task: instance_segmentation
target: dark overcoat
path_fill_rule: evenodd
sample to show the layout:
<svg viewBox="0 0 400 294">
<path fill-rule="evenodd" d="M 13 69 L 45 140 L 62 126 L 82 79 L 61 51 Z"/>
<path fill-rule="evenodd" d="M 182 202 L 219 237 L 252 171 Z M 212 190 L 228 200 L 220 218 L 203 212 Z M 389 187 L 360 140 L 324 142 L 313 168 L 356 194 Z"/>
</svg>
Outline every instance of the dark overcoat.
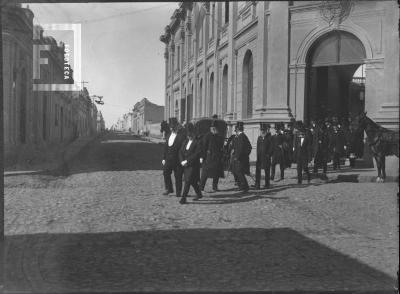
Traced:
<svg viewBox="0 0 400 294">
<path fill-rule="evenodd" d="M 201 142 L 196 139 L 193 140 L 188 150 L 185 149 L 190 139 L 186 139 L 183 143 L 180 149 L 179 154 L 179 159 L 180 163 L 185 160 L 187 160 L 187 165 L 184 166 L 184 180 L 192 183 L 200 181 L 200 164 L 199 160 L 202 152 L 201 146 Z"/>
<path fill-rule="evenodd" d="M 337 153 L 341 155 L 341 156 L 344 155 L 344 152 L 345 138 L 343 134 L 343 132 L 339 131 L 335 132 L 332 132 L 331 137 L 330 144 L 330 148 L 331 153 Z"/>
<path fill-rule="evenodd" d="M 166 167 L 174 168 L 175 167 L 179 165 L 180 165 L 179 158 L 179 152 L 181 147 L 183 143 L 186 138 L 184 135 L 178 132 L 172 146 L 168 146 L 168 142 L 170 137 L 172 133 L 171 133 L 166 137 L 166 141 L 164 147 L 163 159 L 166 161 L 165 166 Z"/>
<path fill-rule="evenodd" d="M 235 163 L 235 167 L 237 165 L 243 173 L 249 175 L 250 173 L 249 155 L 250 155 L 252 148 L 251 144 L 247 136 L 242 132 L 234 139 L 234 142 L 233 159 Z"/>
<path fill-rule="evenodd" d="M 312 147 L 312 156 L 317 164 L 324 163 L 322 162 L 327 162 L 329 159 L 329 137 L 328 130 L 326 129 L 322 129 L 321 127 L 317 126 L 314 130 L 313 134 Z"/>
<path fill-rule="evenodd" d="M 272 138 L 271 134 L 267 134 L 265 137 L 261 136 L 258 137 L 257 142 L 257 165 L 262 169 L 270 168 L 270 164 L 272 151 Z"/>
<path fill-rule="evenodd" d="M 224 138 L 218 134 L 213 134 L 210 132 L 203 137 L 202 144 L 202 153 L 203 163 L 202 167 L 205 171 L 208 178 L 213 178 L 217 177 L 224 178 L 223 160 L 224 156 L 223 152 L 224 142 Z"/>
<path fill-rule="evenodd" d="M 283 147 L 285 140 L 285 136 L 282 134 L 279 133 L 272 136 L 272 165 L 279 164 L 285 164 L 285 156 Z"/>
<path fill-rule="evenodd" d="M 302 139 L 299 134 L 296 135 L 294 141 L 294 153 L 293 151 L 295 162 L 299 163 L 308 164 L 309 161 L 311 161 L 312 155 L 312 136 L 308 133 L 307 132 L 303 138 L 303 142 L 301 144 L 301 139 Z"/>
</svg>

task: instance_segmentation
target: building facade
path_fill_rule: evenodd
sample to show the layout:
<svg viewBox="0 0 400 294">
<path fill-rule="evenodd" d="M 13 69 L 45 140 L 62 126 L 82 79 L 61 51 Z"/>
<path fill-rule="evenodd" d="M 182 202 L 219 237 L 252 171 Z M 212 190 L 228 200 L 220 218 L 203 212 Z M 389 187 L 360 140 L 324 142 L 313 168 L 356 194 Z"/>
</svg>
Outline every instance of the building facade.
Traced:
<svg viewBox="0 0 400 294">
<path fill-rule="evenodd" d="M 155 127 L 153 126 L 158 126 L 158 134 L 160 129 L 160 124 L 164 117 L 164 106 L 160 106 L 150 102 L 147 98 L 143 98 L 143 99 L 135 104 L 132 113 L 132 123 L 131 128 L 132 132 L 137 133 L 149 133 L 154 134 Z"/>
<path fill-rule="evenodd" d="M 4 124 L 3 129 L 4 139 L 5 165 L 12 165 L 18 161 L 27 154 L 34 154 L 33 150 L 40 151 L 53 146 L 64 146 L 79 136 L 95 135 L 97 120 L 97 108 L 92 102 L 86 88 L 79 92 L 73 91 L 45 91 L 33 88 L 36 83 L 73 83 L 72 72 L 68 81 L 64 81 L 64 53 L 65 49 L 63 42 L 58 44 L 53 37 L 43 37 L 43 30 L 38 26 L 33 25 L 33 12 L 26 8 L 22 8 L 20 4 L 10 4 L 2 7 L 3 69 L 3 106 Z M 40 66 L 40 79 L 34 79 L 33 72 L 33 52 L 34 45 L 47 45 L 51 49 L 41 52 L 47 58 L 48 64 Z M 34 32 L 39 37 L 33 38 Z"/>
<path fill-rule="evenodd" d="M 245 131 L 255 146 L 260 121 L 273 124 L 280 121 L 288 122 L 291 116 L 299 120 L 307 121 L 328 116 L 349 117 L 364 110 L 376 122 L 385 127 L 399 130 L 399 35 L 397 29 L 400 9 L 395 1 L 241 1 L 237 2 L 182 2 L 172 15 L 171 20 L 160 39 L 165 45 L 165 118 L 176 117 L 181 121 L 195 120 L 216 114 L 231 126 L 241 119 L 245 124 Z"/>
</svg>

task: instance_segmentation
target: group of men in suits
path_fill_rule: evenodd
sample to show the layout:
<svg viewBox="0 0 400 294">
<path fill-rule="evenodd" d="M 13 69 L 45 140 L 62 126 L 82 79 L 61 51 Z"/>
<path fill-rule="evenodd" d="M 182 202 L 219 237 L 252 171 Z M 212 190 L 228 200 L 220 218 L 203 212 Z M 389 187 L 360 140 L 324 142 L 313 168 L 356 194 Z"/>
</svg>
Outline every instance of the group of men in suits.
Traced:
<svg viewBox="0 0 400 294">
<path fill-rule="evenodd" d="M 170 118 L 169 123 L 171 131 L 166 138 L 162 163 L 164 167 L 163 172 L 165 186 L 166 190 L 163 194 L 168 195 L 173 192 L 171 175 L 174 171 L 176 193 L 176 197 L 180 197 L 180 203 L 183 204 L 187 203 L 187 196 L 191 185 L 196 193 L 195 202 L 201 198 L 208 178 L 212 178 L 212 185 L 213 191 L 218 191 L 218 186 L 219 178 L 224 178 L 223 159 L 223 154 L 224 138 L 219 134 L 214 121 L 211 125 L 209 132 L 201 139 L 196 136 L 194 125 L 191 123 L 186 123 L 184 131 L 179 131 L 178 127 L 179 125 L 176 118 Z M 185 183 L 182 192 L 182 180 Z"/>
<path fill-rule="evenodd" d="M 327 170 L 327 163 L 333 158 L 333 169 L 340 168 L 340 157 L 344 155 L 344 151 L 349 149 L 352 136 L 347 134 L 340 124 L 328 120 L 324 122 L 311 121 L 310 125 L 306 127 L 303 122 L 292 119 L 286 126 L 282 123 L 275 124 L 275 134 L 271 136 L 269 123 L 260 123 L 260 135 L 257 140 L 257 151 L 255 189 L 260 189 L 261 171 L 264 170 L 265 176 L 265 183 L 264 188 L 270 188 L 270 180 L 274 180 L 276 165 L 280 166 L 280 180 L 284 179 L 284 171 L 295 162 L 297 166 L 297 180 L 301 185 L 303 170 L 306 174 L 309 183 L 310 175 L 308 164 L 314 158 L 313 172 L 317 173 L 320 167 L 325 174 Z M 219 133 L 213 122 L 209 131 L 201 140 L 196 136 L 193 123 L 186 124 L 185 131 L 179 131 L 176 118 L 170 118 L 169 126 L 171 131 L 166 138 L 162 163 L 165 187 L 164 196 L 174 192 L 171 179 L 172 172 L 174 173 L 175 181 L 176 196 L 180 197 L 180 203 L 184 205 L 191 185 L 197 195 L 193 200 L 199 200 L 202 196 L 207 179 L 212 177 L 212 185 L 213 191 L 218 191 L 218 179 L 224 177 L 224 145 L 225 139 Z M 250 169 L 249 156 L 253 147 L 244 131 L 244 123 L 239 121 L 235 127 L 235 134 L 228 139 L 230 168 L 240 191 L 246 192 L 250 189 L 245 175 L 250 175 Z M 182 185 L 183 179 L 185 184 L 182 192 Z"/>
</svg>

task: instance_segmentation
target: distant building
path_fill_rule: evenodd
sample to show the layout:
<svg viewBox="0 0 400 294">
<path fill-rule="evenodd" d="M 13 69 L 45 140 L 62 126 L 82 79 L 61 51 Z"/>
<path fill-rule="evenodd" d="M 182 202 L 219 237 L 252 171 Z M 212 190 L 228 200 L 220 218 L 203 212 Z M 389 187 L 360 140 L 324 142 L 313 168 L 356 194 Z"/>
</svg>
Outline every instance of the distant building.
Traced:
<svg viewBox="0 0 400 294">
<path fill-rule="evenodd" d="M 157 129 L 159 134 L 160 124 L 164 117 L 164 106 L 160 106 L 150 102 L 147 98 L 143 98 L 141 101 L 136 103 L 132 111 L 132 121 L 131 128 L 132 132 L 137 133 L 144 133 L 146 132 L 154 134 Z M 158 128 L 153 127 L 158 125 Z"/>
</svg>

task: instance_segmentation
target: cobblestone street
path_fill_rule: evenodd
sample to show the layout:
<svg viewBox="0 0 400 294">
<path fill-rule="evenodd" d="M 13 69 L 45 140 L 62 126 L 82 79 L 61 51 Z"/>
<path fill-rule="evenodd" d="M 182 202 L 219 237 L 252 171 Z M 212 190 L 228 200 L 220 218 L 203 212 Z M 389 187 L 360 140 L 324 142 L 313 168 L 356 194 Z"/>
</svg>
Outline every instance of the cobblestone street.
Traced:
<svg viewBox="0 0 400 294">
<path fill-rule="evenodd" d="M 356 183 L 313 179 L 310 184 L 297 185 L 293 167 L 288 173 L 285 180 L 271 183 L 273 188 L 242 194 L 234 189 L 233 176 L 229 174 L 219 182 L 220 193 L 206 192 L 200 201 L 194 203 L 189 196 L 188 205 L 179 205 L 177 196 L 161 196 L 164 190 L 161 161 L 163 146 L 126 134 L 108 134 L 93 141 L 64 169 L 53 174 L 25 175 L 5 177 L 6 291 L 47 292 L 92 291 L 247 291 L 254 290 L 277 291 L 389 291 L 395 288 L 398 265 L 398 183 Z M 211 179 L 207 182 L 206 191 L 211 191 Z"/>
</svg>

